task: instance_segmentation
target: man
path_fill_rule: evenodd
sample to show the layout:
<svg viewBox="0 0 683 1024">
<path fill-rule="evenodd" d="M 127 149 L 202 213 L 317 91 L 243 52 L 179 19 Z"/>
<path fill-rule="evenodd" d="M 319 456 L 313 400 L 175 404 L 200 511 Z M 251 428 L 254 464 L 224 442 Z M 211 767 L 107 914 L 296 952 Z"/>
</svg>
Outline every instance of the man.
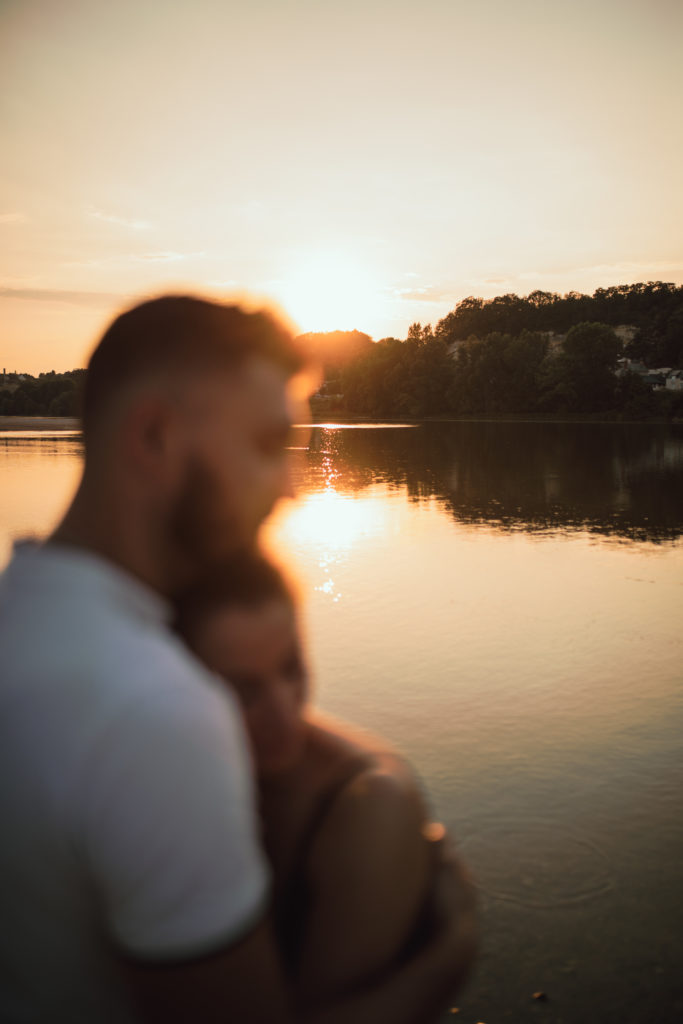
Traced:
<svg viewBox="0 0 683 1024">
<path fill-rule="evenodd" d="M 85 465 L 80 487 L 63 521 L 47 545 L 20 545 L 3 579 L 0 594 L 0 645 L 3 652 L 0 748 L 0 803 L 4 837 L 0 859 L 2 905 L 0 1018 L 4 1021 L 291 1021 L 418 1021 L 436 1012 L 471 958 L 471 898 L 455 867 L 441 868 L 444 928 L 427 950 L 373 990 L 305 1015 L 293 1007 L 274 944 L 268 913 L 268 871 L 259 843 L 251 775 L 239 714 L 224 691 L 168 631 L 169 598 L 213 560 L 250 541 L 273 504 L 289 491 L 286 443 L 291 422 L 287 384 L 302 364 L 290 335 L 273 317 L 184 297 L 167 297 L 140 305 L 115 320 L 91 357 L 84 399 Z"/>
</svg>

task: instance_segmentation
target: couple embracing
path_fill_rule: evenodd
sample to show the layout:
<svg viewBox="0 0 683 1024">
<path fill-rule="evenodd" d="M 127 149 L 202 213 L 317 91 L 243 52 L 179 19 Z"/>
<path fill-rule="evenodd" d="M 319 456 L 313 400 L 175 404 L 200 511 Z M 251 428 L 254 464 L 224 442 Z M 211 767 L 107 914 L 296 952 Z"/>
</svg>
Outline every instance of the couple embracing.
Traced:
<svg viewBox="0 0 683 1024">
<path fill-rule="evenodd" d="M 436 1019 L 464 978 L 475 947 L 472 890 L 446 840 L 434 834 L 411 773 L 390 750 L 317 717 L 306 708 L 306 669 L 296 624 L 296 602 L 281 576 L 253 547 L 259 525 L 278 499 L 290 492 L 287 445 L 292 420 L 288 386 L 304 363 L 289 332 L 271 315 L 186 297 L 166 297 L 139 305 L 114 321 L 91 356 L 83 402 L 84 472 L 65 519 L 45 544 L 20 543 L 0 582 L 0 809 L 3 819 L 0 870 L 4 927 L 0 931 L 0 1018 L 4 1021 L 88 1022 L 197 1021 L 407 1024 Z"/>
</svg>

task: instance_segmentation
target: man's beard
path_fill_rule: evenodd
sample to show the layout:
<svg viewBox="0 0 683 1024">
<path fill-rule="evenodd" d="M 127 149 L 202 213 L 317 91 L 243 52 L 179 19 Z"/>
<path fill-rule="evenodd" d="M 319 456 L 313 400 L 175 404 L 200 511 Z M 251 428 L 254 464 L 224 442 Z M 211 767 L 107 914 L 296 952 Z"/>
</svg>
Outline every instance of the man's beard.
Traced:
<svg viewBox="0 0 683 1024">
<path fill-rule="evenodd" d="M 216 562 L 253 543 L 254 537 L 245 535 L 234 510 L 233 496 L 224 494 L 217 483 L 215 475 L 197 455 L 188 460 L 185 480 L 168 517 L 168 532 L 171 549 L 177 553 L 185 564 L 187 575 L 194 577 L 198 576 Z"/>
</svg>

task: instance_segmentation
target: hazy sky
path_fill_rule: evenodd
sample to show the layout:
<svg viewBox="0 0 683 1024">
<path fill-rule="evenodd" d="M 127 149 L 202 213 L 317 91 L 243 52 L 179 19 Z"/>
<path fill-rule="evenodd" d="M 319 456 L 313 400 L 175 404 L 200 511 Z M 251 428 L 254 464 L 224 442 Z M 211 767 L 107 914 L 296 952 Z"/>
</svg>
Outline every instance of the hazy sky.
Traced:
<svg viewBox="0 0 683 1024">
<path fill-rule="evenodd" d="M 0 366 L 32 372 L 81 366 L 98 333 L 115 312 L 137 297 L 175 287 L 270 296 L 305 330 L 352 329 L 404 338 L 412 320 L 434 323 L 466 295 L 525 294 L 536 288 L 562 292 L 656 278 L 683 284 L 683 58 L 683 4 L 676 0 L 306 0 L 0 0 L 0 99 L 3 140 L 0 167 Z"/>
</svg>

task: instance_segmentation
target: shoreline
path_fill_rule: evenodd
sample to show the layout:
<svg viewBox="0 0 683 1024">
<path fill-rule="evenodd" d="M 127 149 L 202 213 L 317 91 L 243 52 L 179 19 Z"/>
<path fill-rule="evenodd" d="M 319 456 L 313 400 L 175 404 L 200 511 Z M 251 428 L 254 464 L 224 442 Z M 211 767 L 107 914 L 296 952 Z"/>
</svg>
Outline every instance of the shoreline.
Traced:
<svg viewBox="0 0 683 1024">
<path fill-rule="evenodd" d="M 311 415 L 312 425 L 321 425 L 332 422 L 346 424 L 362 424 L 385 423 L 392 424 L 463 423 L 508 423 L 626 425 L 675 425 L 683 422 L 680 418 L 670 418 L 654 417 L 638 419 L 616 417 L 605 414 L 534 414 L 526 413 L 514 414 L 510 413 L 498 414 L 475 414 L 455 416 L 440 415 L 417 417 L 403 416 L 399 417 L 385 416 L 352 415 L 332 412 L 326 415 L 320 410 Z"/>
<path fill-rule="evenodd" d="M 579 423 L 621 425 L 670 425 L 681 424 L 682 420 L 677 418 L 669 419 L 657 418 L 635 419 L 624 419 L 597 414 L 592 416 L 588 414 L 571 416 L 566 414 L 550 415 L 516 414 L 452 416 L 403 417 L 352 415 L 340 413 L 331 413 L 327 415 L 319 411 L 311 414 L 311 426 L 335 422 L 346 424 L 399 423 L 415 424 L 444 422 L 557 423 L 574 424 Z M 77 417 L 33 416 L 0 416 L 0 432 L 15 431 L 75 431 L 80 432 L 81 424 Z"/>
<path fill-rule="evenodd" d="M 72 430 L 80 431 L 80 420 L 75 417 L 23 416 L 0 416 L 0 432 L 13 430 L 22 431 L 30 430 L 37 431 L 68 431 Z"/>
</svg>

